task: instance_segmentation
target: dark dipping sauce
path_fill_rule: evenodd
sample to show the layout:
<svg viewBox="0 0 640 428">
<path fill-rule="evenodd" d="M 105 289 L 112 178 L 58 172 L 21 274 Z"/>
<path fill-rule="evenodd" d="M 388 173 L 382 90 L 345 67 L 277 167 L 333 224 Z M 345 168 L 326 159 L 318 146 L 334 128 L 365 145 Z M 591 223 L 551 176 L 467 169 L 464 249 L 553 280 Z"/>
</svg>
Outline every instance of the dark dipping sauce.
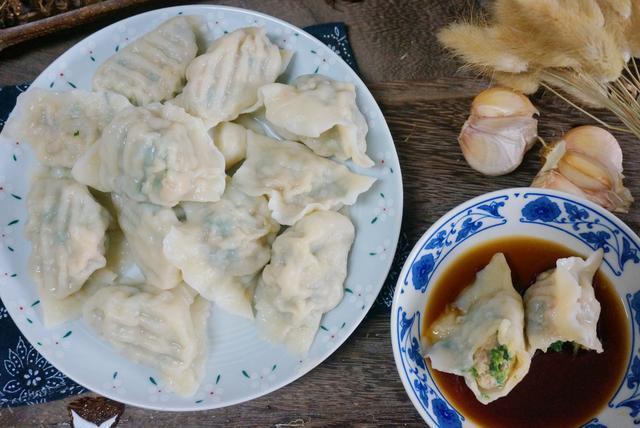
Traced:
<svg viewBox="0 0 640 428">
<path fill-rule="evenodd" d="M 610 282 L 598 271 L 593 283 L 596 298 L 601 303 L 601 312 L 597 327 L 598 336 L 605 352 L 599 354 L 594 351 L 579 350 L 575 356 L 568 345 L 562 352 L 537 352 L 533 358 L 529 372 L 519 384 L 506 396 L 486 405 L 481 404 L 466 385 L 463 377 L 431 369 L 436 384 L 452 405 L 468 419 L 479 425 L 487 427 L 565 427 L 580 426 L 595 417 L 617 391 L 627 366 L 629 347 L 628 319 L 625 313 L 623 303 Z M 511 237 L 493 241 L 471 249 L 457 258 L 443 273 L 430 292 L 430 297 L 426 307 L 423 330 L 429 343 L 430 326 L 456 298 L 462 290 L 474 281 L 476 273 L 485 267 L 495 253 L 503 252 L 509 264 L 515 289 L 521 294 L 534 283 L 538 274 L 555 267 L 556 259 L 572 256 L 584 256 L 552 242 L 526 237 Z"/>
</svg>

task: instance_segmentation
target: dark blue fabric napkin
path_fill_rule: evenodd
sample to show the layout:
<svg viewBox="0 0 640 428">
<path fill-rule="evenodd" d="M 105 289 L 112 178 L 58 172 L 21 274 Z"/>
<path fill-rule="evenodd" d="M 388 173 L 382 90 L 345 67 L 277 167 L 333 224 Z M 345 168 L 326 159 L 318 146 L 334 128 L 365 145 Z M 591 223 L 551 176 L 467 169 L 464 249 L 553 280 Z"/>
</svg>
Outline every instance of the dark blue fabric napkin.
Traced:
<svg viewBox="0 0 640 428">
<path fill-rule="evenodd" d="M 305 27 L 304 30 L 315 37 L 329 47 L 343 59 L 355 72 L 359 74 L 359 69 L 355 57 L 348 39 L 347 27 L 342 23 L 329 23 L 325 24 L 321 24 Z"/>
<path fill-rule="evenodd" d="M 19 331 L 8 314 L 2 302 L 0 300 L 0 407 L 4 407 L 42 403 L 86 392 L 87 390 L 62 374 L 37 352 Z M 306 27 L 305 30 L 327 45 L 340 56 L 357 72 L 359 71 L 354 55 L 348 40 L 347 29 L 343 23 L 329 23 Z M 391 272 L 374 306 L 374 310 L 389 312 L 393 295 L 394 287 L 403 264 L 411 248 L 403 232 L 400 240 Z M 15 86 L 0 87 L 0 131 L 15 104 L 17 96 L 29 87 L 28 83 Z"/>
</svg>

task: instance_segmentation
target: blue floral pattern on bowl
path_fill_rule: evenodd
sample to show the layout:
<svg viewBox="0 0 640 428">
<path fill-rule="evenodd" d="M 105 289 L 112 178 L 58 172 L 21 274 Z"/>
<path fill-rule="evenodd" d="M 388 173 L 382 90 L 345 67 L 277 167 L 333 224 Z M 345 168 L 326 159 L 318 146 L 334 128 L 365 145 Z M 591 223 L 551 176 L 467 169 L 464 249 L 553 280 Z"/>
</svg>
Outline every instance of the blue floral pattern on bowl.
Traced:
<svg viewBox="0 0 640 428">
<path fill-rule="evenodd" d="M 629 409 L 629 416 L 633 418 L 634 425 L 640 424 L 640 350 L 637 350 L 630 362 L 625 376 L 626 388 L 624 388 L 625 383 L 622 384 L 612 400 L 609 402 L 609 406 L 615 408 L 623 408 L 625 407 Z M 632 294 L 627 294 L 626 301 L 633 319 L 631 324 L 632 332 L 632 340 L 631 349 L 634 350 L 636 345 L 635 340 L 636 332 L 636 328 L 640 329 L 640 290 Z M 622 394 L 621 390 L 626 390 Z"/>
<path fill-rule="evenodd" d="M 421 311 L 416 311 L 410 316 L 400 307 L 394 312 L 397 317 L 397 324 L 400 328 L 399 345 L 400 352 L 403 356 L 402 360 L 404 373 L 412 379 L 411 386 L 418 399 L 421 406 L 427 413 L 429 417 L 428 423 L 432 423 L 439 427 L 456 428 L 461 426 L 463 418 L 447 401 L 434 383 L 428 370 L 420 349 Z"/>
<path fill-rule="evenodd" d="M 411 272 L 413 287 L 417 290 L 424 292 L 433 272 L 437 269 L 440 263 L 449 253 L 453 249 L 470 237 L 479 232 L 504 224 L 505 220 L 500 211 L 509 197 L 502 196 L 483 200 L 453 216 L 450 221 L 438 228 L 426 242 L 423 246 L 423 251 L 419 253 L 421 258 L 417 259 L 418 255 L 412 259 L 410 272 Z M 409 284 L 409 272 L 404 275 L 403 286 Z"/>
<path fill-rule="evenodd" d="M 627 371 L 615 394 L 597 417 L 585 423 L 584 427 L 594 428 L 632 426 L 640 424 L 640 342 L 640 284 L 637 280 L 640 276 L 640 238 L 611 213 L 587 201 L 558 192 L 539 189 L 519 188 L 495 192 L 475 198 L 455 208 L 433 224 L 418 242 L 409 256 L 400 276 L 393 301 L 391 325 L 394 356 L 401 379 L 415 407 L 431 427 L 451 427 L 474 426 L 472 422 L 459 413 L 439 389 L 422 355 L 421 344 L 421 322 L 431 286 L 435 278 L 457 255 L 478 244 L 506 236 L 530 236 L 558 242 L 583 255 L 601 247 L 604 252 L 603 273 L 613 279 L 630 315 L 631 346 Z"/>
<path fill-rule="evenodd" d="M 617 227 L 615 222 L 600 215 L 599 211 L 565 197 L 559 197 L 551 198 L 540 193 L 531 192 L 523 195 L 525 199 L 534 198 L 523 207 L 521 222 L 526 223 L 536 223 L 545 224 L 563 231 L 573 236 L 578 236 L 594 250 L 602 248 L 605 253 L 614 253 L 616 258 L 605 257 L 605 260 L 616 276 L 620 276 L 626 263 L 630 261 L 636 264 L 640 262 L 640 256 L 637 244 L 632 247 L 632 238 Z"/>
</svg>

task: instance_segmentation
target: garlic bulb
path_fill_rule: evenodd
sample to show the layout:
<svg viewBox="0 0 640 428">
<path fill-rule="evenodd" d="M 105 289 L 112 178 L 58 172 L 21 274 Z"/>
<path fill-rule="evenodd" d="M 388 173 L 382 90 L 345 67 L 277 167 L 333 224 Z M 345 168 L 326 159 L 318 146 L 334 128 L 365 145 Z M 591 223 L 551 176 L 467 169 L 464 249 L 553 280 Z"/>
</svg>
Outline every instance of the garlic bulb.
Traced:
<svg viewBox="0 0 640 428">
<path fill-rule="evenodd" d="M 507 174 L 519 166 L 526 151 L 531 148 L 537 137 L 537 121 L 533 116 L 538 112 L 526 96 L 520 94 L 504 88 L 495 87 L 486 90 L 477 95 L 472 104 L 470 116 L 463 126 L 458 139 L 463 154 L 467 162 L 473 169 L 486 175 L 494 176 Z"/>
<path fill-rule="evenodd" d="M 544 165 L 533 181 L 532 186 L 558 190 L 588 199 L 611 211 L 627 212 L 633 200 L 630 192 L 623 184 L 622 151 L 615 137 L 604 129 L 594 126 L 581 126 L 568 131 L 562 139 L 553 145 L 547 153 Z"/>
</svg>

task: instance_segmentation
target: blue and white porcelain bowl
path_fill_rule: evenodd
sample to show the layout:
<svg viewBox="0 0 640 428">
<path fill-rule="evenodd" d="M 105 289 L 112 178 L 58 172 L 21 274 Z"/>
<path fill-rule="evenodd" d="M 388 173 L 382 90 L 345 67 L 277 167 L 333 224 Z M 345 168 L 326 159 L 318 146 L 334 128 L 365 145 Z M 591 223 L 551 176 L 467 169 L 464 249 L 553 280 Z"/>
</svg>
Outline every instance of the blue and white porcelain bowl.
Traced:
<svg viewBox="0 0 640 428">
<path fill-rule="evenodd" d="M 600 269 L 615 287 L 623 301 L 629 324 L 630 346 L 626 371 L 617 390 L 596 418 L 587 423 L 587 427 L 621 427 L 638 425 L 640 421 L 640 341 L 640 240 L 634 232 L 613 214 L 590 202 L 567 194 L 543 189 L 525 188 L 514 188 L 482 195 L 458 206 L 436 221 L 421 238 L 411 252 L 399 277 L 392 306 L 391 329 L 394 356 L 399 373 L 408 395 L 424 420 L 432 427 L 462 427 L 475 426 L 454 408 L 440 390 L 422 356 L 421 343 L 421 325 L 431 288 L 439 276 L 456 257 L 482 243 L 509 236 L 528 236 L 553 241 L 583 255 L 602 247 L 605 259 Z"/>
</svg>

